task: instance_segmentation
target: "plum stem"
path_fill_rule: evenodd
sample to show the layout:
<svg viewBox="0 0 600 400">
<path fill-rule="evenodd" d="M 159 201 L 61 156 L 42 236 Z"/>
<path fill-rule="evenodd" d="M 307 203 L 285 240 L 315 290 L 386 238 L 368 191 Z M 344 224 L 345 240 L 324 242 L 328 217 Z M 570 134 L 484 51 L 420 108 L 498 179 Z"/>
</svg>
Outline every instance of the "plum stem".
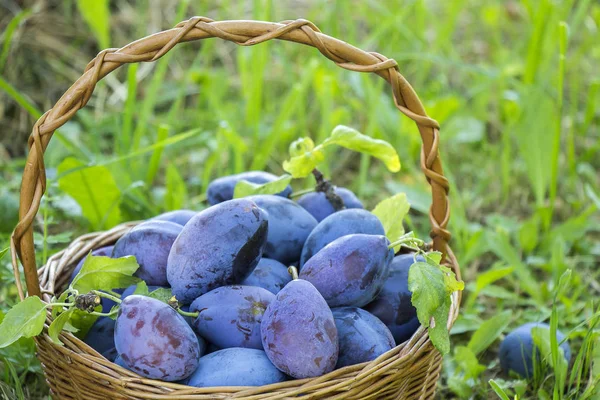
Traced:
<svg viewBox="0 0 600 400">
<path fill-rule="evenodd" d="M 56 306 L 57 307 L 62 307 L 66 308 L 70 307 L 74 305 L 74 303 L 49 303 L 44 307 L 49 308 L 51 308 Z"/>
<path fill-rule="evenodd" d="M 322 173 L 317 168 L 313 168 L 312 172 L 316 180 L 315 191 L 324 193 L 327 199 L 331 204 L 336 212 L 345 208 L 343 199 L 335 192 L 335 187 L 329 180 L 325 179 Z"/>
<path fill-rule="evenodd" d="M 302 195 L 310 193 L 315 192 L 315 188 L 307 188 L 309 189 L 304 189 L 290 194 L 290 198 L 294 198 L 302 196 Z"/>
<path fill-rule="evenodd" d="M 288 272 L 292 277 L 293 281 L 294 280 L 300 279 L 298 277 L 298 271 L 296 267 L 294 266 L 289 266 L 288 268 Z"/>
<path fill-rule="evenodd" d="M 187 312 L 182 310 L 178 308 L 176 311 L 180 314 L 184 316 L 195 318 L 196 318 L 199 316 L 199 312 Z"/>
<path fill-rule="evenodd" d="M 118 304 L 119 304 L 123 301 L 120 298 L 104 292 L 95 290 L 93 290 L 89 293 L 100 297 L 103 297 L 113 301 Z"/>
<path fill-rule="evenodd" d="M 390 249 L 400 245 L 413 249 L 415 249 L 415 247 L 419 247 L 424 245 L 424 241 L 415 237 L 413 232 L 409 232 L 399 237 L 396 241 L 391 243 L 388 247 Z"/>
<path fill-rule="evenodd" d="M 115 308 L 108 313 L 96 312 L 95 311 L 91 312 L 90 313 L 90 314 L 98 316 L 106 317 L 110 317 L 118 313 L 119 309 L 120 308 Z"/>
</svg>

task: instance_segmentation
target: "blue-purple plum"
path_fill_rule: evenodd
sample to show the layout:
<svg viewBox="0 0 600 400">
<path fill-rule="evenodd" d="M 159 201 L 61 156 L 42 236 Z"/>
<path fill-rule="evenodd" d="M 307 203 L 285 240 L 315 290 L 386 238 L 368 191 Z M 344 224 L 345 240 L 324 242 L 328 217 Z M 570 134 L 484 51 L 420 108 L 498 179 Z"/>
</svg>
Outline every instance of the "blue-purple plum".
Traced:
<svg viewBox="0 0 600 400">
<path fill-rule="evenodd" d="M 148 220 L 136 226 L 120 238 L 115 244 L 112 256 L 116 258 L 131 255 L 135 256 L 140 267 L 134 274 L 143 280 L 149 285 L 164 286 L 168 286 L 166 266 L 169 253 L 174 242 L 177 237 L 182 230 L 182 226 L 172 222 L 157 220 Z"/>
<path fill-rule="evenodd" d="M 217 288 L 197 298 L 190 306 L 190 312 L 200 312 L 193 324 L 194 329 L 203 337 L 220 348 L 240 347 L 262 349 L 260 326 L 264 312 L 269 304 L 274 299 L 275 295 L 264 288 L 252 286 L 234 285 Z"/>
<path fill-rule="evenodd" d="M 178 381 L 186 378 L 194 372 L 198 365 L 198 361 L 202 354 L 199 342 L 195 334 L 180 314 L 168 305 L 156 299 L 138 295 L 131 295 L 122 301 L 115 324 L 114 339 L 118 354 L 129 369 L 144 377 L 169 381 Z"/>
<path fill-rule="evenodd" d="M 187 385 L 197 387 L 230 386 L 262 386 L 287 380 L 287 376 L 276 368 L 269 360 L 264 351 L 255 349 L 241 348 L 228 348 L 211 353 L 202 357 L 199 362 L 198 368 L 188 380 Z"/>
<path fill-rule="evenodd" d="M 250 171 L 234 175 L 226 176 L 213 180 L 209 185 L 207 189 L 207 199 L 210 205 L 214 205 L 225 201 L 233 199 L 235 187 L 240 180 L 245 180 L 252 183 L 261 184 L 271 182 L 277 179 L 277 176 L 267 172 L 261 171 Z M 292 191 L 289 185 L 282 191 L 276 195 L 288 198 Z"/>
<path fill-rule="evenodd" d="M 337 331 L 331 310 L 321 295 L 311 283 L 301 279 L 295 279 L 286 285 L 275 297 L 265 312 L 261 325 L 262 343 L 267 356 L 276 367 L 286 374 L 296 378 L 306 378 L 320 376 L 333 370 L 337 362 L 339 349 Z"/>
<path fill-rule="evenodd" d="M 244 285 L 261 287 L 275 294 L 279 292 L 285 285 L 291 281 L 291 277 L 287 270 L 286 266 L 276 260 L 266 258 L 262 258 L 253 271 L 242 283 Z"/>
<path fill-rule="evenodd" d="M 130 370 L 130 368 L 125 363 L 120 356 L 117 356 L 113 362 L 118 365 L 125 369 Z"/>
<path fill-rule="evenodd" d="M 321 221 L 311 233 L 307 239 L 303 248 L 300 262 L 301 266 L 315 254 L 328 244 L 341 237 L 352 234 L 360 234 L 385 235 L 385 231 L 383 226 L 379 219 L 373 214 L 368 211 L 361 209 L 345 209 L 330 215 Z"/>
<path fill-rule="evenodd" d="M 151 220 L 161 220 L 175 223 L 179 225 L 183 226 L 198 212 L 191 210 L 183 209 L 181 210 L 177 210 L 166 212 L 155 217 Z"/>
<path fill-rule="evenodd" d="M 90 253 L 94 256 L 100 256 L 111 257 L 113 249 L 114 246 L 107 246 L 100 248 L 94 250 Z M 87 257 L 87 254 L 83 259 L 79 261 L 75 269 L 72 271 L 69 282 L 72 282 L 76 275 L 78 274 L 82 267 Z"/>
<path fill-rule="evenodd" d="M 115 321 L 108 317 L 99 317 L 94 323 L 87 333 L 84 342 L 94 349 L 110 361 L 114 361 L 117 355 L 114 339 Z"/>
<path fill-rule="evenodd" d="M 317 221 L 305 210 L 296 203 L 288 199 L 282 197 L 271 195 L 257 195 L 248 197 L 267 213 L 269 224 L 269 229 L 267 241 L 264 251 L 265 257 L 277 260 L 286 265 L 299 259 L 305 242 L 310 233 L 317 226 Z"/>
<path fill-rule="evenodd" d="M 508 334 L 500 345 L 499 353 L 500 365 L 505 372 L 512 371 L 524 378 L 531 378 L 534 374 L 534 367 L 533 365 L 534 353 L 540 358 L 539 350 L 535 344 L 533 339 L 532 330 L 535 327 L 544 328 L 546 337 L 549 337 L 549 325 L 545 323 L 527 323 L 517 328 Z M 560 346 L 563 351 L 563 355 L 568 364 L 571 357 L 571 351 L 568 341 L 564 341 Z M 557 330 L 556 335 L 559 344 L 565 339 L 565 335 Z"/>
<path fill-rule="evenodd" d="M 298 204 L 308 211 L 316 220 L 320 222 L 328 216 L 336 212 L 333 206 L 326 197 L 325 192 L 312 192 L 302 196 L 297 200 Z M 345 209 L 351 209 L 356 208 L 361 209 L 365 207 L 363 205 L 353 192 L 348 189 L 341 187 L 335 187 L 334 192 L 343 199 Z"/>
<path fill-rule="evenodd" d="M 362 309 L 355 307 L 340 307 L 332 310 L 338 334 L 339 344 L 339 354 L 336 369 L 373 360 L 379 356 L 395 347 L 395 342 L 390 330 L 377 317 Z"/>
<path fill-rule="evenodd" d="M 323 248 L 305 263 L 300 273 L 300 278 L 311 282 L 323 296 L 330 307 L 352 306 L 361 307 L 372 301 L 381 290 L 388 276 L 390 264 L 393 258 L 393 250 L 388 248 L 390 242 L 385 236 L 361 234 L 350 234 L 337 239 Z"/>
<path fill-rule="evenodd" d="M 266 243 L 269 226 L 267 214 L 248 198 L 227 201 L 208 208 L 197 214 L 186 224 L 174 243 L 168 258 L 167 276 L 174 295 L 182 304 L 188 304 L 201 295 L 221 286 L 241 283 L 253 270 L 261 258 Z"/>
<path fill-rule="evenodd" d="M 374 301 L 370 303 L 363 308 L 379 318 L 391 331 L 396 343 L 399 345 L 409 339 L 416 331 L 420 325 L 417 316 L 416 308 L 412 305 L 411 298 L 412 294 L 408 289 L 408 275 L 410 266 L 414 263 L 414 254 L 404 254 L 394 257 L 390 266 L 390 273 L 381 291 Z M 424 261 L 423 256 L 418 256 L 416 261 Z"/>
</svg>

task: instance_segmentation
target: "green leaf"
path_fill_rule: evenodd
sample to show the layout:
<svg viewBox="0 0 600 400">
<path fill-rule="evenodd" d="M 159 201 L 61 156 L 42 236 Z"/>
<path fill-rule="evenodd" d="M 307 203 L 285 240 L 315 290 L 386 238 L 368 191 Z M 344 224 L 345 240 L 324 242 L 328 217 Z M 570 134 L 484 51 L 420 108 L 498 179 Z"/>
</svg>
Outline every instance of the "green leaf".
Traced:
<svg viewBox="0 0 600 400">
<path fill-rule="evenodd" d="M 60 333 L 63 329 L 68 321 L 70 320 L 71 316 L 76 309 L 75 308 L 71 308 L 66 311 L 62 313 L 56 318 L 51 323 L 48 330 L 48 334 L 51 339 L 54 343 L 62 346 L 63 344 L 58 337 Z"/>
<path fill-rule="evenodd" d="M 138 282 L 135 289 L 133 293 L 135 295 L 143 295 L 145 296 L 149 294 L 149 290 L 146 283 L 147 282 L 141 281 L 139 282 Z"/>
<path fill-rule="evenodd" d="M 159 288 L 147 294 L 150 297 L 159 300 L 165 303 L 168 303 L 171 298 L 173 297 L 172 290 L 169 288 Z"/>
<path fill-rule="evenodd" d="M 494 316 L 482 323 L 480 327 L 474 332 L 467 346 L 476 355 L 484 351 L 499 337 L 510 322 L 512 315 L 512 311 L 508 310 Z"/>
<path fill-rule="evenodd" d="M 384 227 L 385 233 L 389 240 L 393 242 L 405 233 L 403 221 L 410 209 L 410 206 L 405 193 L 399 193 L 378 203 L 372 211 L 373 214 L 378 217 Z M 395 250 L 399 250 L 396 247 Z"/>
<path fill-rule="evenodd" d="M 168 164 L 166 172 L 166 191 L 164 203 L 165 203 L 165 209 L 170 210 L 175 210 L 183 208 L 186 202 L 187 202 L 188 194 L 185 182 L 181 176 L 176 166 L 172 164 Z"/>
<path fill-rule="evenodd" d="M 100 48 L 104 49 L 110 47 L 110 17 L 109 0 L 77 0 L 77 6 L 84 19 L 94 34 L 98 42 Z"/>
<path fill-rule="evenodd" d="M 324 153 L 318 145 L 313 151 L 305 153 L 301 155 L 292 157 L 291 159 L 283 162 L 283 169 L 287 172 L 291 174 L 293 178 L 300 178 L 307 177 L 318 164 L 324 161 L 325 157 Z"/>
<path fill-rule="evenodd" d="M 109 257 L 93 256 L 90 254 L 85 260 L 82 268 L 71 284 L 70 286 L 81 293 L 87 293 L 92 290 L 99 290 L 108 291 L 119 288 L 125 288 L 140 281 L 138 278 L 132 276 L 139 266 L 134 256 L 130 256 L 114 259 Z"/>
<path fill-rule="evenodd" d="M 40 300 L 38 296 L 31 296 L 17 304 L 7 312 L 0 326 L 0 348 L 7 347 L 22 337 L 30 337 L 35 336 L 41 333 L 44 326 L 46 315 L 46 304 Z"/>
<path fill-rule="evenodd" d="M 0 260 L 6 255 L 9 249 L 10 248 L 7 248 L 0 250 Z"/>
<path fill-rule="evenodd" d="M 313 140 L 309 137 L 303 137 L 305 138 L 300 138 L 292 142 L 289 147 L 289 152 L 292 157 L 302 156 L 305 153 L 313 151 L 315 146 Z"/>
<path fill-rule="evenodd" d="M 323 146 L 334 144 L 365 154 L 371 155 L 383 161 L 387 168 L 393 172 L 398 172 L 401 166 L 399 158 L 397 153 L 393 146 L 385 141 L 373 138 L 363 134 L 352 128 L 342 125 L 338 125 L 334 129 L 330 137 L 323 142 Z"/>
<path fill-rule="evenodd" d="M 67 157 L 58 167 L 58 172 L 61 176 L 58 180 L 59 188 L 74 199 L 80 206 L 83 214 L 89 221 L 94 229 L 102 229 L 111 227 L 121 222 L 121 216 L 119 206 L 121 199 L 121 192 L 117 185 L 113 176 L 108 168 L 103 166 L 87 166 L 82 162 L 72 157 Z"/>
<path fill-rule="evenodd" d="M 509 396 L 506 393 L 506 392 L 492 379 L 488 381 L 488 382 L 494 391 L 499 397 L 502 400 L 510 400 Z"/>
<path fill-rule="evenodd" d="M 453 358 L 458 365 L 461 370 L 465 373 L 464 378 L 469 379 L 476 379 L 482 372 L 486 370 L 485 366 L 480 364 L 477 359 L 476 354 L 472 352 L 470 348 L 463 346 L 459 346 L 455 348 L 455 349 Z"/>
<path fill-rule="evenodd" d="M 417 311 L 417 316 L 421 325 L 428 328 L 430 338 L 435 347 L 443 354 L 447 354 L 450 349 L 449 334 L 447 325 L 451 301 L 450 294 L 455 291 L 464 289 L 464 283 L 457 281 L 453 272 L 448 268 L 435 263 L 436 256 L 426 258 L 426 262 L 416 262 L 410 267 L 408 279 L 409 289 L 412 293 L 411 301 Z"/>
<path fill-rule="evenodd" d="M 68 324 L 64 325 L 66 330 L 66 327 L 70 327 L 69 331 L 73 332 L 77 332 L 77 338 L 84 339 L 87 334 L 89 330 L 98 318 L 98 316 L 89 313 L 78 309 L 75 309 Z"/>
<path fill-rule="evenodd" d="M 257 184 L 244 180 L 240 180 L 236 185 L 234 191 L 234 198 L 240 198 L 253 195 L 270 194 L 276 194 L 282 192 L 288 186 L 292 179 L 291 175 L 284 174 L 273 181 L 262 184 Z"/>
</svg>

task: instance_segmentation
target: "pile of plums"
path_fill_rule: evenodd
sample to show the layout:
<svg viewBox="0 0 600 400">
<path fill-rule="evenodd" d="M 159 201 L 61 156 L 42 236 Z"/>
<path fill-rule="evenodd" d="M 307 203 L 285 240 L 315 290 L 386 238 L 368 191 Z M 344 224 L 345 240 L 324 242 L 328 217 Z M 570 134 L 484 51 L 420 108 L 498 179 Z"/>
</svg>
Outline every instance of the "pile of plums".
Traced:
<svg viewBox="0 0 600 400">
<path fill-rule="evenodd" d="M 232 200 L 235 184 L 242 179 L 257 183 L 271 182 L 276 176 L 263 172 L 249 172 L 217 179 L 209 185 L 207 197 L 211 206 L 200 212 L 183 210 L 166 213 L 141 223 L 122 236 L 113 246 L 95 250 L 92 254 L 116 257 L 135 256 L 140 266 L 136 273 L 151 289 L 169 287 L 185 312 L 198 313 L 198 317 L 184 317 L 170 305 L 150 297 L 134 294 L 135 286 L 124 289 L 116 321 L 104 316 L 98 319 L 85 338 L 85 342 L 111 361 L 144 377 L 179 382 L 198 387 L 217 386 L 258 386 L 298 378 L 316 377 L 346 366 L 370 361 L 411 337 L 419 325 L 408 287 L 408 271 L 414 260 L 412 253 L 395 256 L 379 219 L 365 209 L 352 192 L 341 187 L 334 190 L 344 200 L 345 208 L 337 212 L 323 192 L 308 193 L 295 202 L 289 199 L 291 187 L 276 195 L 259 195 Z M 103 298 L 103 311 L 108 312 L 114 303 Z M 81 268 L 82 260 L 73 275 Z"/>
</svg>

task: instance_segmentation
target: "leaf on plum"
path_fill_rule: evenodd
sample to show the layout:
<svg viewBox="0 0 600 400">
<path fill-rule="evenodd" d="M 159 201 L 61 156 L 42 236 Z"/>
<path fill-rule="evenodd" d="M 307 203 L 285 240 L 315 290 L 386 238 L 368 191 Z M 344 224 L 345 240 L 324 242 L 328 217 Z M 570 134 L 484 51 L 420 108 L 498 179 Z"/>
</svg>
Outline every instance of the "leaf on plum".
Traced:
<svg viewBox="0 0 600 400">
<path fill-rule="evenodd" d="M 140 281 L 139 278 L 132 276 L 139 266 L 134 256 L 130 256 L 114 259 L 108 257 L 90 255 L 85 258 L 83 266 L 71 284 L 71 288 L 75 289 L 80 293 L 87 293 L 92 290 L 110 291 L 117 288 L 125 288 Z"/>
<path fill-rule="evenodd" d="M 449 333 L 447 325 L 451 301 L 450 294 L 455 291 L 464 289 L 464 282 L 456 280 L 454 273 L 448 268 L 437 263 L 438 256 L 428 256 L 425 262 L 416 262 L 410 267 L 408 279 L 409 289 L 412 293 L 411 302 L 416 309 L 419 322 L 428 329 L 430 338 L 435 347 L 443 354 L 447 354 L 450 349 Z"/>
<path fill-rule="evenodd" d="M 244 180 L 240 180 L 236 185 L 234 191 L 234 198 L 240 198 L 255 195 L 272 194 L 276 194 L 284 191 L 291 181 L 292 175 L 284 174 L 273 181 L 262 184 L 257 184 Z"/>
<path fill-rule="evenodd" d="M 405 232 L 403 221 L 411 208 L 405 193 L 399 193 L 380 202 L 372 211 L 373 214 L 379 218 L 384 228 L 386 236 L 392 242 L 401 237 Z M 394 249 L 398 250 L 399 246 Z"/>
</svg>

